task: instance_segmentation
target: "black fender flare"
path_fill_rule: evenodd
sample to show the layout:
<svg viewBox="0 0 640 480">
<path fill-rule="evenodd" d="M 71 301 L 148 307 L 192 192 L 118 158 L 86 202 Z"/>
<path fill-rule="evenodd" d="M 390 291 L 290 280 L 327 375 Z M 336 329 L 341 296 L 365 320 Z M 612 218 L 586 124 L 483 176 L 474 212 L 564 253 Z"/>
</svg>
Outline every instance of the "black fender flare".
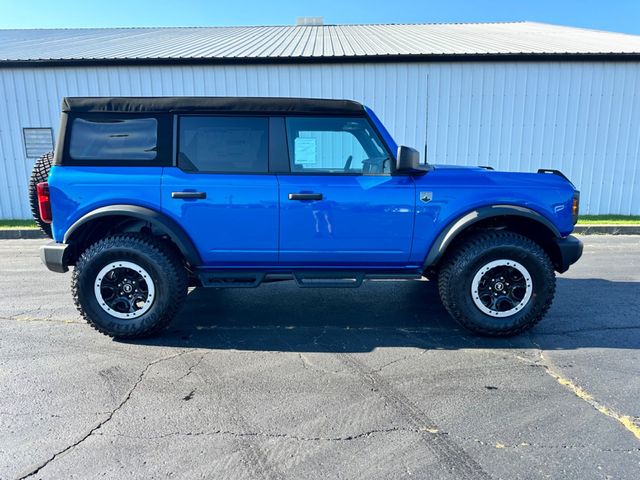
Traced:
<svg viewBox="0 0 640 480">
<path fill-rule="evenodd" d="M 112 205 L 98 208 L 86 214 L 71 225 L 64 235 L 64 243 L 69 243 L 73 242 L 73 235 L 84 225 L 99 218 L 109 216 L 126 216 L 142 220 L 149 223 L 158 230 L 166 234 L 179 249 L 189 263 L 194 266 L 201 265 L 202 262 L 199 254 L 192 240 L 180 225 L 169 217 L 155 210 L 149 208 L 133 205 L 122 204 L 118 205 Z"/>
<path fill-rule="evenodd" d="M 559 230 L 546 218 L 537 212 L 529 208 L 519 206 L 501 204 L 482 207 L 468 212 L 454 220 L 445 227 L 436 238 L 431 246 L 427 255 L 423 266 L 425 269 L 436 264 L 442 257 L 444 253 L 453 240 L 464 230 L 475 223 L 492 217 L 511 216 L 523 217 L 532 220 L 536 221 L 548 229 L 557 238 L 561 237 Z"/>
</svg>

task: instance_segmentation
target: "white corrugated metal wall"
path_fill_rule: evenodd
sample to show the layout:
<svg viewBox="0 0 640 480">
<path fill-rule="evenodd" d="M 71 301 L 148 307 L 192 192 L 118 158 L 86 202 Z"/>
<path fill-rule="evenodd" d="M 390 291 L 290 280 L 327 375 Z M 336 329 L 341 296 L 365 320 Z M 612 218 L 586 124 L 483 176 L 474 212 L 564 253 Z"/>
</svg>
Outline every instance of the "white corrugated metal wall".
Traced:
<svg viewBox="0 0 640 480">
<path fill-rule="evenodd" d="M 532 171 L 540 167 L 557 168 L 566 173 L 582 191 L 582 213 L 640 214 L 640 95 L 635 94 L 640 84 L 640 62 L 444 62 L 440 63 L 334 64 L 203 66 L 7 68 L 0 70 L 0 218 L 29 218 L 26 196 L 27 180 L 33 160 L 26 158 L 21 129 L 31 127 L 52 127 L 57 135 L 60 100 L 65 96 L 172 95 L 294 96 L 356 99 L 372 107 L 398 141 L 424 152 L 425 138 L 428 145 L 428 160 L 433 163 L 491 165 L 498 169 Z"/>
</svg>

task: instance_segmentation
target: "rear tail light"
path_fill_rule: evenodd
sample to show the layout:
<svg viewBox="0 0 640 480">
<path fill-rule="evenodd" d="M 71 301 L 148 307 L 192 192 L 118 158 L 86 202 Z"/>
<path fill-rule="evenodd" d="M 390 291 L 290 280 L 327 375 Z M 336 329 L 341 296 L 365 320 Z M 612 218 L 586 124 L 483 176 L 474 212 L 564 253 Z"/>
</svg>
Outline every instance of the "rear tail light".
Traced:
<svg viewBox="0 0 640 480">
<path fill-rule="evenodd" d="M 48 182 L 42 182 L 37 184 L 37 193 L 40 217 L 43 222 L 48 223 L 52 223 L 52 216 L 50 198 L 50 194 L 49 189 Z"/>
<path fill-rule="evenodd" d="M 576 190 L 574 192 L 572 206 L 572 214 L 573 224 L 575 225 L 577 222 L 579 214 L 580 192 Z"/>
</svg>

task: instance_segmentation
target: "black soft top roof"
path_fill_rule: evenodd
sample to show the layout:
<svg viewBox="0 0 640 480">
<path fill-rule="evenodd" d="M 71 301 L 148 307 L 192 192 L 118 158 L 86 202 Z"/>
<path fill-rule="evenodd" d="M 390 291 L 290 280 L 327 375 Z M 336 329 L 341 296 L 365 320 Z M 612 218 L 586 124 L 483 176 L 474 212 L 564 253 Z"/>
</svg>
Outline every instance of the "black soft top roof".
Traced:
<svg viewBox="0 0 640 480">
<path fill-rule="evenodd" d="M 354 101 L 346 100 L 264 97 L 65 97 L 62 106 L 62 112 L 127 112 L 131 113 L 144 112 L 160 113 L 165 112 L 215 112 L 248 113 L 301 114 L 335 114 L 356 115 L 365 113 L 363 105 Z"/>
</svg>

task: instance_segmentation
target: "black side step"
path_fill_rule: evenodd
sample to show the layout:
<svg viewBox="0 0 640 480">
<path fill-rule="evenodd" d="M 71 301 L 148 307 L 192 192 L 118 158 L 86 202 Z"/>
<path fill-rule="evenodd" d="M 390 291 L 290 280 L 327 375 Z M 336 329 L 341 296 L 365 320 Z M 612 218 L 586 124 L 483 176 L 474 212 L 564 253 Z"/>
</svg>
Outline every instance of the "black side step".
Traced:
<svg viewBox="0 0 640 480">
<path fill-rule="evenodd" d="M 254 288 L 260 285 L 264 279 L 266 273 L 262 272 L 236 272 L 222 271 L 218 272 L 212 271 L 200 271 L 197 274 L 201 282 L 204 287 L 225 288 Z"/>
<path fill-rule="evenodd" d="M 304 288 L 356 288 L 361 286 L 364 280 L 417 280 L 421 278 L 421 274 L 409 273 L 397 273 L 393 272 L 383 273 L 369 273 L 357 271 L 310 271 L 270 273 L 249 271 L 197 270 L 195 274 L 204 287 L 223 288 L 254 288 L 263 283 L 269 283 L 290 280 L 294 280 L 299 287 Z"/>
<path fill-rule="evenodd" d="M 294 272 L 293 276 L 298 286 L 302 288 L 355 288 L 360 287 L 365 277 L 365 272 Z"/>
</svg>

